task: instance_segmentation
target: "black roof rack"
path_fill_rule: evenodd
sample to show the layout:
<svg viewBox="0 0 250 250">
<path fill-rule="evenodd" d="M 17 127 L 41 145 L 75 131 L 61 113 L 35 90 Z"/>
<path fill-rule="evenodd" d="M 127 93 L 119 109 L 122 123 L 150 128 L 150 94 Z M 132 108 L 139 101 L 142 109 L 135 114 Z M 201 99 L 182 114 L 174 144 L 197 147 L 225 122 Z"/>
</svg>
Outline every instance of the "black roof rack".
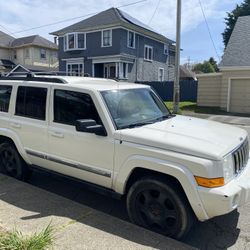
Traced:
<svg viewBox="0 0 250 250">
<path fill-rule="evenodd" d="M 66 81 L 60 78 L 56 77 L 36 77 L 33 73 L 29 73 L 25 76 L 1 76 L 0 74 L 0 80 L 15 80 L 30 81 L 47 82 L 59 83 L 63 83 L 63 84 L 67 83 Z"/>
</svg>

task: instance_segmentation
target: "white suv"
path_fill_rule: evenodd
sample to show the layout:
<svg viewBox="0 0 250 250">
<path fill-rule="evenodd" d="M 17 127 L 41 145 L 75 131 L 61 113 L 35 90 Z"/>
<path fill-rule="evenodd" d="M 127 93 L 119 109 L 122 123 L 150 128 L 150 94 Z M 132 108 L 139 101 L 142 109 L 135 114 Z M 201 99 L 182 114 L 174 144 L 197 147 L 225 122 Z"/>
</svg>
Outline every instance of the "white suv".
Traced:
<svg viewBox="0 0 250 250">
<path fill-rule="evenodd" d="M 118 82 L 111 80 L 77 77 L 25 77 L 0 78 L 0 149 L 1 171 L 19 179 L 27 179 L 32 168 L 38 167 L 76 178 L 125 196 L 127 200 L 127 209 L 130 219 L 137 224 L 172 237 L 181 238 L 188 232 L 195 218 L 201 221 L 220 215 L 226 214 L 249 201 L 250 187 L 250 167 L 248 162 L 249 154 L 247 133 L 242 129 L 206 120 L 182 116 L 175 116 L 171 114 L 153 90 L 148 86 Z"/>
</svg>

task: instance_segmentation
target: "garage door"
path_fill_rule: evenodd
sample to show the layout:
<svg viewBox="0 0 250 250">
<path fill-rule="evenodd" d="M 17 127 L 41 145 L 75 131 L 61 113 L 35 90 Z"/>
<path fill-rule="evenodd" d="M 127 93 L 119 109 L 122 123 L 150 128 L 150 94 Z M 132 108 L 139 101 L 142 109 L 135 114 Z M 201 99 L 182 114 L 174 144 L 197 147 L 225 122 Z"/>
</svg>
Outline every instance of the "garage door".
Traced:
<svg viewBox="0 0 250 250">
<path fill-rule="evenodd" d="M 235 80 L 231 80 L 231 91 L 230 108 L 229 112 L 244 113 L 249 113 L 250 115 L 250 79 L 233 79 Z"/>
</svg>

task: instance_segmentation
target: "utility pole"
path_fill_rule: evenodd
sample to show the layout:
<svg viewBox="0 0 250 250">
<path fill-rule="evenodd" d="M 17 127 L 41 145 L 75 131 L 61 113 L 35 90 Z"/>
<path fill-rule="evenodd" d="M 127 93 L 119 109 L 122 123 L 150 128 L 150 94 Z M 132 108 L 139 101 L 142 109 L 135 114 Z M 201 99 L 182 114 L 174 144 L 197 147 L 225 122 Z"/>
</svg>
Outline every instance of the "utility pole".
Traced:
<svg viewBox="0 0 250 250">
<path fill-rule="evenodd" d="M 179 81 L 180 75 L 180 47 L 181 23 L 181 0 L 177 0 L 177 10 L 176 29 L 176 46 L 175 65 L 175 79 L 174 84 L 173 103 L 173 113 L 177 113 L 179 110 L 180 89 Z"/>
</svg>

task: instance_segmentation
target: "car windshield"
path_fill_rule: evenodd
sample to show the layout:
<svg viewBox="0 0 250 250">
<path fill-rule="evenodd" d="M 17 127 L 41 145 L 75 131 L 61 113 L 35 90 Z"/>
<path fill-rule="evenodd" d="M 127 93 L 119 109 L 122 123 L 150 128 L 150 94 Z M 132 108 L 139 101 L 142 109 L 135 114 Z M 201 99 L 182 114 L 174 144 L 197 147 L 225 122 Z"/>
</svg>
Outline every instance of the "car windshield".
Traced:
<svg viewBox="0 0 250 250">
<path fill-rule="evenodd" d="M 112 117 L 118 129 L 129 128 L 149 124 L 166 119 L 170 117 L 170 113 L 164 104 L 153 91 L 149 88 L 140 88 L 136 89 L 126 89 L 114 90 L 102 91 L 101 93 L 104 99 Z"/>
</svg>

